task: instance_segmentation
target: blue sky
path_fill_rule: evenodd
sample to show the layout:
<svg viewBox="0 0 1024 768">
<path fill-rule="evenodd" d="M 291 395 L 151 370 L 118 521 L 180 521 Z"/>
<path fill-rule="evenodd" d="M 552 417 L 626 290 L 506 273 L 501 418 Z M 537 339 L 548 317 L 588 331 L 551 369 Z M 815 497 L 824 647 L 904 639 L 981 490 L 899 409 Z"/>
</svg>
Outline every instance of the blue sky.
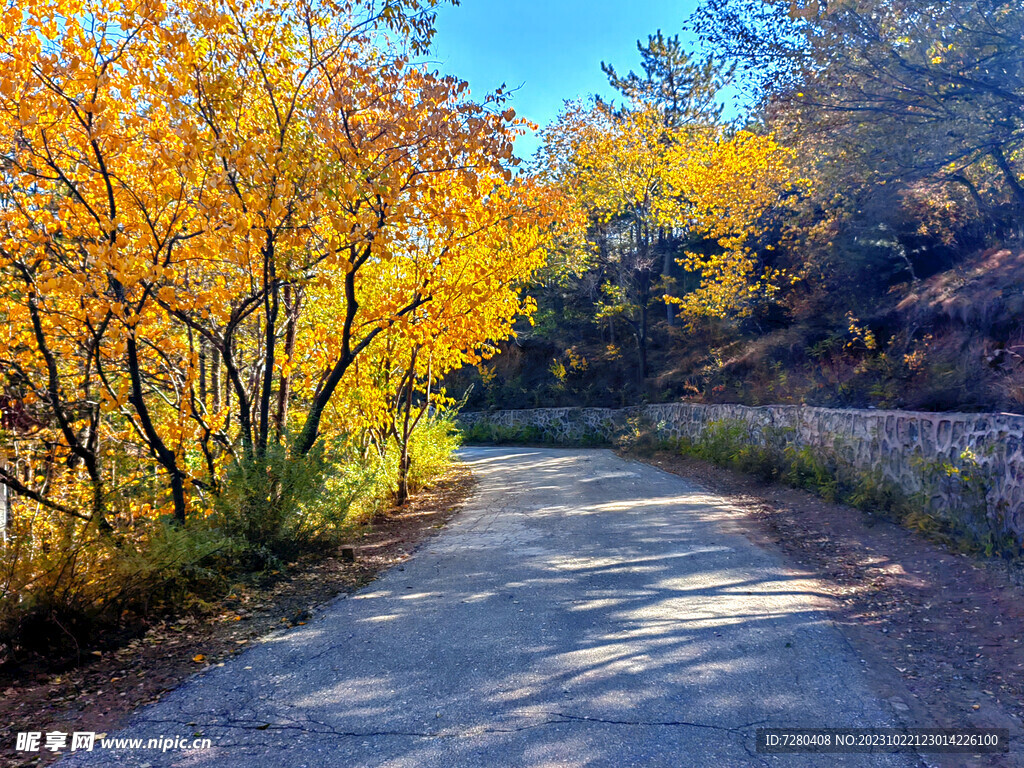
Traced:
<svg viewBox="0 0 1024 768">
<path fill-rule="evenodd" d="M 698 0 L 485 0 L 462 0 L 461 6 L 440 8 L 431 60 L 443 71 L 467 80 L 477 99 L 504 83 L 511 88 L 521 87 L 511 101 L 517 112 L 542 126 L 556 116 L 565 100 L 596 93 L 613 96 L 600 67 L 601 60 L 613 64 L 621 74 L 640 67 L 636 44 L 660 28 L 666 35 L 678 34 Z M 535 137 L 520 137 L 516 146 L 518 154 L 527 158 L 537 146 Z"/>
</svg>

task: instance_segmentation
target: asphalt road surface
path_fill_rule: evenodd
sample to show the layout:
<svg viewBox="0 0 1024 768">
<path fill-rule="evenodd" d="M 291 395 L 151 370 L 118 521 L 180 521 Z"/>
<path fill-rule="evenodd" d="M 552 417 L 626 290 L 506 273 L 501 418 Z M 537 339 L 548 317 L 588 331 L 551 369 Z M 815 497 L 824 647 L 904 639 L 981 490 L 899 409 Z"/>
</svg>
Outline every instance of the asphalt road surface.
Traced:
<svg viewBox="0 0 1024 768">
<path fill-rule="evenodd" d="M 894 712 L 868 688 L 862 662 L 830 621 L 813 586 L 744 536 L 727 504 L 677 477 L 598 449 L 470 448 L 462 453 L 481 482 L 461 515 L 406 562 L 354 596 L 338 598 L 304 626 L 274 634 L 238 657 L 191 680 L 154 706 L 141 710 L 119 738 L 210 738 L 213 747 L 201 750 L 98 750 L 71 754 L 61 765 L 166 766 L 249 768 L 352 766 L 533 766 L 657 766 L 715 768 L 738 766 L 922 766 L 918 757 L 907 755 L 761 755 L 754 750 L 757 727 L 858 727 L 898 725 Z"/>
</svg>

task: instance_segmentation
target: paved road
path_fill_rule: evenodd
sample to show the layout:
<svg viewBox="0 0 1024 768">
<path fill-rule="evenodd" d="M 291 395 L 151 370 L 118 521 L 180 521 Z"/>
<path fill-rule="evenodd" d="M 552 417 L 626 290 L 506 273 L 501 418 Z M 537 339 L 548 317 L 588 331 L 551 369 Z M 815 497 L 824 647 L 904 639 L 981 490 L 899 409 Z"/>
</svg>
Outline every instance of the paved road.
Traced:
<svg viewBox="0 0 1024 768">
<path fill-rule="evenodd" d="M 893 714 L 867 689 L 860 661 L 827 619 L 813 587 L 733 528 L 737 520 L 720 501 L 676 477 L 601 450 L 473 449 L 463 453 L 480 480 L 478 493 L 452 525 L 401 566 L 353 597 L 337 599 L 306 626 L 272 636 L 239 657 L 192 680 L 155 706 L 142 710 L 123 736 L 210 736 L 212 750 L 78 754 L 63 765 L 233 767 L 411 766 L 615 766 L 919 766 L 918 759 L 906 756 L 763 756 L 754 753 L 754 729 L 759 726 L 894 726 Z"/>
</svg>

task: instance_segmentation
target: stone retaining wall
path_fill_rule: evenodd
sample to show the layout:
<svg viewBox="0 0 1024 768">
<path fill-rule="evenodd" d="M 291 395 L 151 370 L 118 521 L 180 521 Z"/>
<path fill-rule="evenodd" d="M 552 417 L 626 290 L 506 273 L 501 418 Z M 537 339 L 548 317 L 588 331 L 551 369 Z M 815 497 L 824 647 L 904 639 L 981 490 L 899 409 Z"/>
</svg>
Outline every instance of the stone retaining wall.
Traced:
<svg viewBox="0 0 1024 768">
<path fill-rule="evenodd" d="M 680 438 L 698 441 L 708 424 L 724 421 L 746 424 L 752 440 L 761 443 L 769 439 L 830 453 L 855 470 L 887 480 L 909 494 L 924 492 L 930 496 L 930 506 L 938 512 L 951 510 L 960 500 L 948 496 L 957 493 L 958 484 L 936 482 L 935 474 L 943 474 L 943 465 L 971 472 L 979 479 L 986 497 L 988 522 L 993 530 L 1012 535 L 1019 544 L 1024 536 L 1024 417 L 1011 414 L 981 414 L 835 409 L 800 406 L 774 406 L 706 405 L 677 403 L 640 406 L 621 409 L 587 408 L 562 408 L 464 413 L 458 419 L 466 429 L 480 423 L 523 432 L 557 444 L 612 444 L 637 427 L 651 429 L 662 438 Z"/>
</svg>

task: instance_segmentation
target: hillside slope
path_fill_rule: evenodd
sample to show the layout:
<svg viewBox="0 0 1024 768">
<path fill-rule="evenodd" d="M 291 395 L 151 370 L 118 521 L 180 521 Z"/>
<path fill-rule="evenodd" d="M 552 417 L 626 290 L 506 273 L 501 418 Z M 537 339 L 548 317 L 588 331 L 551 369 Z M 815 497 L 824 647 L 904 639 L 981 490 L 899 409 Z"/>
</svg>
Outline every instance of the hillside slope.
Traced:
<svg viewBox="0 0 1024 768">
<path fill-rule="evenodd" d="M 644 401 L 734 402 L 752 405 L 771 403 L 804 403 L 829 406 L 902 408 L 925 410 L 987 410 L 1019 412 L 1024 408 L 1024 253 L 1019 246 L 987 249 L 925 279 L 898 283 L 876 298 L 863 300 L 855 312 L 845 306 L 842 297 L 824 296 L 812 284 L 790 294 L 775 317 L 669 325 L 662 311 L 653 306 L 649 354 L 649 374 L 642 387 L 636 382 L 635 343 L 622 333 L 612 342 L 605 326 L 572 319 L 570 314 L 520 329 L 519 338 L 504 345 L 502 353 L 479 370 L 465 371 L 447 381 L 450 392 L 462 397 L 468 391 L 468 407 L 476 409 L 576 405 L 617 406 Z"/>
</svg>

